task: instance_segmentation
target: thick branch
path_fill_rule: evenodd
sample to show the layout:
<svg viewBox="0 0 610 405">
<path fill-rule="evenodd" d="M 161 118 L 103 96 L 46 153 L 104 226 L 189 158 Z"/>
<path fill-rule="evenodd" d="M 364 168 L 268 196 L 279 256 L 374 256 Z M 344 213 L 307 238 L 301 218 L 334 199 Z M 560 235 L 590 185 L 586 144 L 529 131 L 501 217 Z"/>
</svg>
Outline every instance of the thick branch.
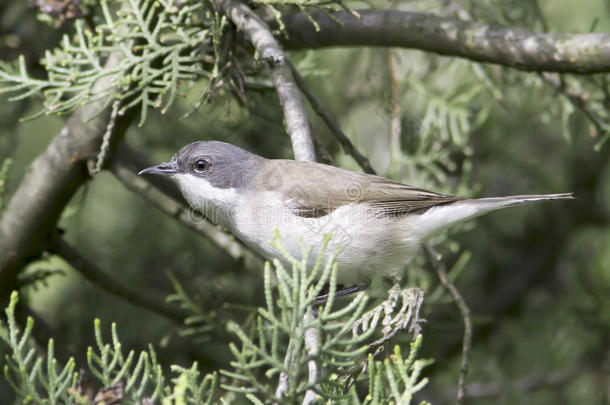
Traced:
<svg viewBox="0 0 610 405">
<path fill-rule="evenodd" d="M 588 74 L 610 71 L 610 35 L 601 33 L 570 34 L 552 33 L 534 33 L 518 28 L 503 28 L 429 14 L 390 10 L 358 10 L 361 19 L 343 10 L 332 15 L 342 23 L 338 24 L 323 13 L 312 14 L 321 29 L 317 32 L 306 16 L 300 13 L 284 16 L 288 36 L 280 37 L 287 49 L 300 49 L 339 46 L 372 46 L 413 48 L 445 55 L 461 57 L 482 62 L 494 63 L 528 71 L 545 71 Z"/>
<path fill-rule="evenodd" d="M 286 61 L 286 56 L 276 40 L 271 33 L 266 23 L 247 6 L 237 0 L 220 0 L 219 4 L 227 16 L 236 26 L 238 30 L 243 31 L 245 35 L 252 44 L 270 70 L 271 78 L 278 95 L 283 110 L 285 127 L 292 141 L 293 152 L 296 160 L 307 161 L 316 161 L 314 146 L 311 137 L 311 131 L 306 110 L 298 90 Z"/>
<path fill-rule="evenodd" d="M 188 316 L 181 311 L 165 304 L 161 301 L 157 300 L 139 292 L 125 287 L 105 272 L 101 270 L 81 255 L 70 245 L 64 239 L 58 239 L 52 248 L 52 251 L 64 259 L 72 267 L 88 280 L 105 291 L 126 301 L 132 304 L 161 315 L 180 324 Z"/>
<path fill-rule="evenodd" d="M 183 204 L 149 183 L 149 181 L 137 175 L 127 162 L 123 160 L 124 153 L 122 148 L 118 156 L 112 160 L 110 169 L 117 178 L 122 182 L 125 187 L 138 194 L 164 213 L 177 220 L 193 231 L 204 236 L 225 251 L 236 260 L 243 263 L 246 268 L 259 274 L 263 266 L 263 260 L 252 251 L 245 247 L 232 236 L 211 223 L 200 214 L 190 209 Z"/>
<path fill-rule="evenodd" d="M 44 152 L 32 162 L 17 189 L 0 217 L 0 304 L 7 299 L 14 286 L 17 275 L 27 261 L 39 256 L 44 250 L 59 217 L 64 208 L 76 191 L 88 178 L 85 161 L 92 156 L 96 156 L 109 118 L 109 107 L 99 114 L 105 103 L 100 101 L 82 107 L 73 114 L 60 132 L 51 142 Z M 121 138 L 133 115 L 129 113 L 120 120 L 112 141 Z M 93 89 L 94 93 L 110 86 L 111 77 L 105 77 L 96 83 Z M 118 66 L 122 53 L 112 53 L 107 62 L 107 67 Z"/>
</svg>

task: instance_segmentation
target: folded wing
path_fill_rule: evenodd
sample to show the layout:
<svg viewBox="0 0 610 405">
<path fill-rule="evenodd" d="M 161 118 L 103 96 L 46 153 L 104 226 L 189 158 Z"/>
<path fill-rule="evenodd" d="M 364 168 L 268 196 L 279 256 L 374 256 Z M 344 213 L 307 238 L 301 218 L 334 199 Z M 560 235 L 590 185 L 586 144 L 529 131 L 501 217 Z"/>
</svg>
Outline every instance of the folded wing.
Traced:
<svg viewBox="0 0 610 405">
<path fill-rule="evenodd" d="M 463 197 L 439 194 L 392 181 L 379 176 L 353 172 L 339 168 L 311 162 L 285 161 L 272 161 L 265 173 L 261 173 L 258 177 L 259 187 L 279 192 L 293 204 L 293 212 L 299 216 L 309 218 L 316 218 L 325 216 L 342 206 L 355 203 L 366 203 L 369 207 L 379 210 L 380 215 L 400 216 L 410 213 L 422 213 L 432 207 L 462 200 Z M 283 162 L 278 167 L 277 162 Z"/>
</svg>

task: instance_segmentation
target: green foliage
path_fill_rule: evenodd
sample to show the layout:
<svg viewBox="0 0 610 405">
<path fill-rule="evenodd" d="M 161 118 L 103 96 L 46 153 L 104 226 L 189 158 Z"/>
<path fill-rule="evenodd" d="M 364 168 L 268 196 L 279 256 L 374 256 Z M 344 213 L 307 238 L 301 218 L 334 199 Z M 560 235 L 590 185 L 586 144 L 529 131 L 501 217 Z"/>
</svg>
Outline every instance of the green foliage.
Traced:
<svg viewBox="0 0 610 405">
<path fill-rule="evenodd" d="M 608 195 L 601 192 L 610 182 L 599 174 L 608 168 L 608 84 L 607 75 L 551 75 L 564 89 L 550 85 L 537 74 L 406 50 L 392 50 L 401 62 L 399 100 L 402 124 L 401 144 L 388 173 L 392 178 L 425 188 L 471 196 L 532 192 L 577 191 L 578 199 L 575 203 L 510 210 L 487 218 L 457 240 L 473 252 L 466 271 L 461 272 L 470 255 L 451 242 L 447 265 L 454 263 L 450 276 L 473 305 L 474 322 L 485 325 L 485 333 L 476 335 L 468 382 L 496 385 L 496 396 L 476 402 L 599 403 L 605 392 L 599 383 L 605 376 L 601 360 L 590 369 L 588 359 L 603 359 L 607 351 L 608 299 L 607 233 Z M 119 190 L 103 175 L 90 184 L 84 206 L 60 226 L 96 262 L 104 263 L 104 267 L 125 269 L 126 280 L 139 280 L 144 288 L 155 290 L 163 268 L 181 268 L 180 279 L 192 290 L 203 290 L 228 306 L 250 307 L 258 295 L 259 275 L 247 273 L 217 250 L 147 210 L 137 196 L 121 196 L 122 216 L 107 208 L 109 199 L 115 201 Z M 367 49 L 317 50 L 312 69 L 332 72 L 309 80 L 311 86 L 349 133 L 379 171 L 387 167 L 387 117 L 381 117 L 377 108 L 387 86 L 385 50 Z M 269 156 L 281 156 L 275 133 L 281 132 L 281 119 L 274 115 L 278 102 L 259 86 L 258 90 L 247 89 L 252 114 L 234 113 L 221 124 L 210 125 L 212 114 L 193 114 L 189 120 L 168 119 L 149 114 L 146 132 L 135 129 L 131 141 L 162 159 L 188 141 L 221 134 Z M 114 316 L 120 308 L 125 325 L 120 327 L 122 342 L 142 340 L 141 313 L 107 297 L 95 287 L 84 285 L 68 273 L 69 294 L 56 293 L 53 278 L 41 271 L 41 281 L 51 280 L 49 291 L 28 289 L 28 302 L 59 326 L 55 345 L 86 345 L 73 336 L 88 325 L 94 309 L 102 317 Z M 420 257 L 410 264 L 408 284 L 421 286 L 426 292 L 427 331 L 436 335 L 425 344 L 429 353 L 447 353 L 447 357 L 436 366 L 428 388 L 433 396 L 455 388 L 461 322 L 448 296 Z M 11 177 L 19 178 L 23 167 L 49 140 L 43 136 L 45 123 L 15 131 L 16 116 L 29 115 L 26 102 L 2 107 L 4 153 L 16 156 Z M 228 63 L 216 63 L 216 53 L 232 54 L 230 36 L 213 35 L 199 45 L 204 74 L 183 102 L 181 92 L 189 91 L 190 79 L 179 79 L 173 112 L 192 108 L 191 95 L 201 90 L 201 103 L 224 80 Z M 27 79 L 40 78 L 31 62 L 40 48 L 48 47 L 53 35 L 43 35 L 25 13 L 17 17 L 3 6 L 2 36 L 0 46 L 7 55 L 26 54 Z M 478 22 L 544 31 L 530 0 L 458 1 Z M 552 32 L 586 32 L 594 18 L 599 32 L 609 32 L 604 2 L 585 1 L 585 7 L 573 8 L 568 0 L 541 2 Z M 389 381 L 383 374 L 377 386 L 360 376 L 360 368 L 331 374 L 321 388 L 340 396 L 345 390 L 338 380 L 347 371 L 358 379 L 347 394 L 370 391 L 370 400 L 391 401 Z M 192 321 L 181 333 L 210 339 L 208 314 L 185 294 L 174 299 L 194 315 Z M 451 8 L 440 2 L 406 2 L 399 7 L 452 16 Z M 220 34 L 221 17 L 203 5 L 190 15 Z M 187 378 L 180 375 L 178 382 L 167 380 L 169 402 L 183 402 Z M 167 325 L 153 318 L 147 325 L 146 339 L 168 341 Z M 526 379 L 556 381 L 561 385 L 537 386 L 536 392 L 522 391 L 517 382 Z M 575 366 L 577 378 L 559 381 L 548 377 L 565 365 Z M 256 317 L 253 325 L 239 324 L 250 339 L 258 345 Z M 92 5 L 92 26 L 106 24 L 99 5 Z M 200 364 L 218 364 L 224 352 L 206 353 Z M 333 153 L 338 165 L 356 167 L 340 153 Z M 18 64 L 5 66 L 13 78 L 21 79 Z M 82 73 L 98 74 L 87 64 L 70 68 Z M 137 234 L 141 243 L 113 248 Z M 181 345 L 170 342 L 169 354 L 181 356 Z M 594 234 L 577 244 L 585 227 L 593 228 Z M 322 138 L 332 154 L 337 146 L 332 137 Z M 251 80 L 250 67 L 242 64 L 248 84 L 263 82 Z M 278 2 L 266 2 L 280 13 L 288 9 Z M 102 65 L 111 48 L 96 51 Z M 16 153 L 9 142 L 18 136 L 21 147 Z M 23 0 L 12 0 L 13 8 L 27 9 Z M 26 275 L 23 284 L 36 286 L 40 283 Z M 78 309 L 63 310 L 69 302 L 79 301 Z M 73 47 L 79 46 L 77 34 L 67 37 Z M 104 76 L 122 82 L 121 71 Z M 280 348 L 286 352 L 287 335 L 281 335 Z M 161 108 L 168 109 L 169 89 L 163 98 Z M 0 343 L 0 357 L 12 347 Z M 32 89 L 26 86 L 16 90 L 17 97 Z M 66 90 L 60 102 L 76 97 Z M 107 92 L 111 105 L 117 101 L 114 92 Z M 376 395 L 376 387 L 385 387 L 384 395 Z M 225 111 L 219 102 L 211 112 Z M 388 4 L 379 1 L 372 6 L 388 8 Z M 119 100 L 123 111 L 130 99 Z M 6 82 L 7 89 L 23 82 Z M 111 13 L 119 2 L 109 2 Z M 125 16 L 111 14 L 116 22 Z M 133 41 L 146 45 L 145 37 Z M 216 83 L 208 81 L 217 71 Z M 125 84 L 134 90 L 135 80 Z M 45 349 L 42 369 L 49 354 Z M 324 136 L 323 125 L 315 129 Z M 109 35 L 104 43 L 114 45 Z M 394 372 L 399 383 L 403 374 Z M 373 71 L 372 81 L 365 73 Z"/>
<path fill-rule="evenodd" d="M 6 356 L 6 363 L 4 367 L 4 376 L 13 388 L 18 397 L 23 403 L 48 404 L 70 403 L 69 388 L 74 387 L 78 377 L 74 372 L 75 364 L 73 359 L 69 359 L 63 367 L 59 366 L 54 356 L 54 340 L 49 340 L 46 356 L 37 354 L 35 349 L 30 341 L 34 321 L 29 316 L 24 331 L 20 333 L 15 316 L 15 312 L 18 300 L 18 296 L 15 291 L 11 296 L 10 303 L 6 310 L 8 323 L 6 328 L 0 324 L 0 339 L 5 341 L 10 350 L 11 354 Z"/>
<path fill-rule="evenodd" d="M 29 76 L 24 58 L 20 57 L 16 65 L 0 64 L 0 80 L 8 84 L 1 91 L 17 93 L 11 100 L 20 100 L 41 93 L 44 97 L 44 109 L 32 118 L 45 114 L 68 114 L 84 104 L 100 101 L 106 106 L 116 100 L 122 104 L 118 114 L 124 114 L 128 108 L 136 107 L 140 109 L 140 126 L 145 122 L 149 108 L 161 108 L 164 113 L 172 104 L 178 94 L 181 83 L 201 77 L 207 77 L 212 81 L 218 74 L 219 53 L 218 41 L 225 23 L 225 18 L 211 18 L 211 12 L 204 12 L 204 3 L 197 1 L 151 0 L 128 0 L 114 15 L 108 0 L 100 1 L 103 20 L 92 29 L 86 26 L 84 21 L 79 19 L 74 22 L 75 33 L 72 37 L 64 36 L 60 47 L 46 53 L 41 62 L 47 72 L 47 79 L 36 79 Z M 108 66 L 103 62 L 112 54 L 121 62 L 116 66 Z M 107 82 L 101 86 L 93 86 L 102 78 Z M 201 63 L 211 57 L 212 64 Z"/>
<path fill-rule="evenodd" d="M 363 322 L 368 323 L 371 317 L 364 313 L 367 296 L 361 292 L 348 305 L 334 310 L 337 264 L 334 257 L 324 263 L 324 250 L 331 235 L 326 236 L 324 247 L 315 259 L 313 269 L 308 273 L 307 263 L 310 258 L 310 249 L 303 247 L 302 260 L 297 260 L 290 256 L 277 236 L 272 244 L 282 253 L 283 261 L 275 259 L 273 272 L 268 262 L 265 268 L 265 293 L 266 307 L 259 309 L 256 319 L 247 331 L 232 321 L 227 328 L 238 336 L 241 347 L 231 344 L 230 348 L 236 360 L 232 362 L 233 370 L 222 370 L 223 374 L 232 379 L 231 383 L 222 385 L 224 389 L 243 394 L 255 404 L 273 402 L 275 397 L 281 396 L 283 401 L 294 403 L 303 401 L 309 390 L 313 390 L 324 400 L 357 403 L 354 383 L 365 379 L 360 372 L 367 364 L 367 355 L 371 349 L 370 341 L 375 331 L 376 321 L 367 327 L 362 326 Z M 368 386 L 375 404 L 382 398 L 394 398 L 408 404 L 411 396 L 426 384 L 426 380 L 419 380 L 419 372 L 426 363 L 412 364 L 419 346 L 412 345 L 410 361 L 403 362 L 398 348 L 393 359 L 382 367 L 373 363 L 372 354 L 368 356 L 368 363 L 374 367 L 369 374 Z M 314 310 L 316 300 L 326 283 L 329 283 L 328 301 Z M 405 307 L 418 312 L 419 305 L 411 301 L 410 306 L 405 302 Z M 409 317 L 400 329 L 408 329 L 414 320 Z M 397 384 L 394 375 L 395 371 L 402 377 L 410 376 Z M 277 280 L 278 286 L 274 295 L 272 280 Z M 287 269 L 283 263 L 290 263 L 291 269 Z M 393 316 L 399 320 L 401 313 Z"/>
<path fill-rule="evenodd" d="M 75 372 L 75 361 L 71 357 L 62 367 L 54 356 L 54 340 L 50 338 L 46 355 L 39 355 L 30 338 L 34 322 L 32 318 L 28 318 L 25 329 L 20 332 L 15 315 L 19 295 L 15 291 L 6 310 L 7 326 L 0 324 L 0 340 L 4 341 L 8 347 L 10 354 L 5 356 L 4 375 L 17 395 L 17 403 L 45 404 L 85 404 L 121 401 L 122 404 L 160 403 L 164 404 L 194 404 L 211 403 L 217 386 L 217 375 L 213 373 L 201 378 L 195 362 L 189 369 L 174 366 L 171 371 L 179 375 L 169 383 L 152 347 L 136 356 L 134 350 L 124 355 L 114 323 L 111 328 L 111 343 L 105 343 L 102 334 L 100 321 L 96 320 L 94 324 L 96 347 L 89 347 L 87 351 L 88 376 Z M 87 380 L 90 375 L 98 387 L 97 393 L 88 389 L 92 382 Z"/>
<path fill-rule="evenodd" d="M 213 403 L 217 397 L 226 402 L 236 397 L 244 396 L 254 403 L 273 403 L 280 397 L 283 402 L 301 401 L 308 395 L 348 404 L 410 403 L 413 394 L 427 384 L 427 378 L 421 378 L 421 370 L 430 361 L 415 360 L 423 338 L 418 333 L 418 313 L 422 297 L 418 289 L 399 290 L 396 286 L 388 299 L 374 309 L 364 313 L 367 297 L 362 291 L 343 307 L 335 303 L 337 263 L 336 254 L 324 263 L 324 251 L 331 236 L 326 237 L 324 247 L 308 272 L 309 248 L 303 247 L 303 257 L 300 261 L 290 256 L 277 236 L 273 244 L 282 254 L 283 261 L 275 260 L 273 268 L 268 262 L 265 268 L 265 291 L 266 307 L 258 309 L 255 322 L 245 328 L 230 320 L 226 328 L 238 338 L 238 344 L 228 343 L 234 359 L 231 370 L 220 370 L 226 381 L 220 385 L 217 372 L 201 376 L 196 362 L 189 368 L 172 365 L 170 370 L 178 376 L 169 382 L 152 346 L 136 355 L 134 351 L 124 352 L 114 323 L 111 327 L 110 342 L 104 340 L 100 321 L 95 319 L 94 326 L 96 346 L 87 348 L 87 374 L 76 372 L 76 362 L 71 358 L 62 366 L 54 357 L 54 341 L 50 339 L 46 356 L 40 355 L 30 341 L 34 321 L 29 317 L 24 331 L 20 332 L 15 316 L 18 294 L 14 292 L 6 312 L 8 325 L 0 325 L 0 339 L 6 343 L 9 351 L 4 368 L 5 376 L 22 402 L 38 404 L 84 404 L 119 401 L 123 404 L 150 404 L 175 405 Z M 417 338 L 411 345 L 408 358 L 403 360 L 400 347 L 396 346 L 392 355 L 384 360 L 375 360 L 385 343 L 400 330 L 415 331 Z M 205 315 L 174 279 L 176 291 L 171 300 L 180 302 L 183 308 L 198 315 L 185 325 L 201 334 Z M 315 304 L 327 282 L 329 286 L 328 300 L 323 304 Z M 383 338 L 372 341 L 379 320 L 384 325 Z M 367 394 L 361 403 L 355 389 L 360 384 Z M 398 297 L 402 297 L 402 305 L 397 305 Z M 396 331 L 389 335 L 388 328 Z"/>
<path fill-rule="evenodd" d="M 281 8 L 285 6 L 290 6 L 295 7 L 305 15 L 316 31 L 320 31 L 319 25 L 310 13 L 311 9 L 324 11 L 328 17 L 339 23 L 330 12 L 336 11 L 339 9 L 344 9 L 351 12 L 356 18 L 359 18 L 359 14 L 347 6 L 343 0 L 255 0 L 254 3 L 256 3 L 267 6 L 273 15 L 278 26 L 280 32 L 284 32 L 285 27 L 282 18 Z"/>
<path fill-rule="evenodd" d="M 230 42 L 222 38 L 228 19 L 219 14 L 211 1 L 181 0 L 104 0 L 99 3 L 99 17 L 94 19 L 95 25 L 87 24 L 83 18 L 76 18 L 73 23 L 75 34 L 64 36 L 59 47 L 46 53 L 41 62 L 47 74 L 46 78 L 38 79 L 30 76 L 23 55 L 14 63 L 0 62 L 0 84 L 5 83 L 0 92 L 15 94 L 9 99 L 15 101 L 39 95 L 44 97 L 44 108 L 30 119 L 46 114 L 69 114 L 82 105 L 100 101 L 103 108 L 115 103 L 120 106 L 117 114 L 122 115 L 131 108 L 138 108 L 140 112 L 139 127 L 147 120 L 149 108 L 160 109 L 163 114 L 171 107 L 184 84 L 203 78 L 207 79 L 207 84 L 195 104 L 196 109 L 222 86 L 222 76 L 227 74 Z M 336 3 L 325 0 L 300 0 L 274 1 L 260 0 L 259 4 L 268 5 L 282 28 L 280 5 L 296 6 L 306 14 L 317 28 L 317 24 L 306 11 L 312 7 L 334 10 L 330 6 Z M 120 61 L 116 66 L 105 63 L 111 56 Z"/>
<path fill-rule="evenodd" d="M 472 188 L 468 184 L 470 177 L 473 151 L 470 145 L 472 133 L 485 123 L 491 110 L 490 104 L 482 103 L 487 91 L 485 82 L 474 76 L 464 80 L 448 84 L 442 82 L 437 86 L 430 86 L 429 81 L 441 81 L 450 72 L 456 75 L 463 75 L 472 71 L 478 71 L 483 75 L 483 69 L 469 62 L 458 60 L 452 60 L 444 63 L 443 69 L 423 75 L 408 74 L 401 81 L 404 91 L 399 102 L 410 106 L 409 113 L 418 113 L 417 119 L 407 114 L 407 118 L 402 118 L 401 145 L 393 148 L 391 175 L 397 175 L 403 172 L 416 184 L 449 193 L 460 194 L 468 192 Z M 460 173 L 459 179 L 455 179 L 455 172 Z"/>
<path fill-rule="evenodd" d="M 369 355 L 368 370 L 368 374 L 369 394 L 362 403 L 363 405 L 390 404 L 407 404 L 411 403 L 413 394 L 422 389 L 428 382 L 427 378 L 420 378 L 421 372 L 424 367 L 432 363 L 432 360 L 414 360 L 421 346 L 422 340 L 422 335 L 418 335 L 415 341 L 411 343 L 409 355 L 407 359 L 403 359 L 400 347 L 395 345 L 393 355 L 383 361 L 374 361 L 372 355 Z M 355 400 L 354 403 L 360 403 Z"/>
<path fill-rule="evenodd" d="M 169 295 L 165 300 L 170 303 L 176 303 L 190 315 L 183 320 L 184 326 L 180 333 L 181 336 L 188 336 L 193 341 L 197 343 L 208 340 L 208 333 L 215 327 L 211 324 L 214 322 L 213 315 L 210 311 L 204 311 L 201 306 L 196 303 L 187 293 L 177 279 L 171 272 L 167 271 L 166 274 L 174 289 L 174 293 Z"/>
<path fill-rule="evenodd" d="M 302 397 L 311 386 L 306 377 L 308 360 L 314 355 L 327 371 L 344 366 L 353 366 L 366 349 L 363 342 L 370 333 L 354 338 L 348 335 L 356 321 L 362 313 L 367 300 L 363 293 L 358 294 L 347 307 L 333 311 L 335 281 L 337 268 L 336 261 L 332 260 L 323 263 L 323 254 L 319 255 L 310 274 L 307 273 L 307 262 L 309 258 L 309 249 L 303 248 L 303 260 L 297 261 L 286 252 L 280 241 L 276 239 L 273 245 L 283 253 L 284 259 L 293 266 L 289 272 L 279 260 L 274 260 L 275 272 L 278 284 L 278 297 L 273 296 L 271 285 L 273 279 L 269 262 L 265 267 L 265 288 L 266 308 L 260 309 L 253 329 L 249 336 L 237 323 L 229 323 L 228 328 L 240 338 L 241 348 L 231 344 L 231 350 L 236 359 L 232 364 L 235 372 L 223 371 L 225 375 L 234 379 L 233 384 L 223 386 L 229 390 L 248 393 L 248 397 L 254 402 L 274 397 L 274 385 L 279 375 L 284 374 L 287 388 L 283 396 L 290 402 Z M 316 298 L 330 279 L 329 300 L 314 315 L 312 307 Z M 305 336 L 309 329 L 319 340 L 317 347 L 306 347 Z M 284 351 L 280 343 L 283 338 L 288 338 L 288 343 Z M 328 235 L 325 239 L 325 246 L 329 239 Z"/>
</svg>

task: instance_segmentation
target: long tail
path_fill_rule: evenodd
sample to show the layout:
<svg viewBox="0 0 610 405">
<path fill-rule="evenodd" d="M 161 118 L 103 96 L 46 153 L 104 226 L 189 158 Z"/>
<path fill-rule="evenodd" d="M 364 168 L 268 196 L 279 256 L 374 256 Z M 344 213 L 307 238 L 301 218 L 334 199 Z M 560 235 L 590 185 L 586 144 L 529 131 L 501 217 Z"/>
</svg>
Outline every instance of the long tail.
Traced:
<svg viewBox="0 0 610 405">
<path fill-rule="evenodd" d="M 431 208 L 420 216 L 418 222 L 418 227 L 421 231 L 423 237 L 456 223 L 477 217 L 486 213 L 503 208 L 545 200 L 566 199 L 574 199 L 573 193 L 562 193 L 560 194 L 532 195 L 521 195 L 501 197 L 462 200 L 447 204 L 435 206 Z"/>
</svg>

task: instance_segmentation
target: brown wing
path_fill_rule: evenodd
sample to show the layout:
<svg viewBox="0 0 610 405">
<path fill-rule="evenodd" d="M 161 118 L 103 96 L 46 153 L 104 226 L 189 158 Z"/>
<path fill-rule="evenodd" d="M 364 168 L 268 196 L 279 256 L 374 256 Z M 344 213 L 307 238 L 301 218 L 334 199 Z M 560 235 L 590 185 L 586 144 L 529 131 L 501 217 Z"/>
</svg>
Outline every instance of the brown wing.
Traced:
<svg viewBox="0 0 610 405">
<path fill-rule="evenodd" d="M 256 180 L 257 187 L 262 189 L 278 191 L 293 203 L 293 211 L 298 216 L 315 218 L 327 215 L 341 206 L 352 203 L 366 203 L 373 207 L 378 208 L 381 214 L 395 216 L 425 210 L 433 206 L 454 202 L 463 199 L 458 196 L 443 195 L 395 182 L 379 176 L 353 172 L 343 169 L 317 163 L 286 160 L 269 160 L 264 172 L 258 174 Z"/>
</svg>

